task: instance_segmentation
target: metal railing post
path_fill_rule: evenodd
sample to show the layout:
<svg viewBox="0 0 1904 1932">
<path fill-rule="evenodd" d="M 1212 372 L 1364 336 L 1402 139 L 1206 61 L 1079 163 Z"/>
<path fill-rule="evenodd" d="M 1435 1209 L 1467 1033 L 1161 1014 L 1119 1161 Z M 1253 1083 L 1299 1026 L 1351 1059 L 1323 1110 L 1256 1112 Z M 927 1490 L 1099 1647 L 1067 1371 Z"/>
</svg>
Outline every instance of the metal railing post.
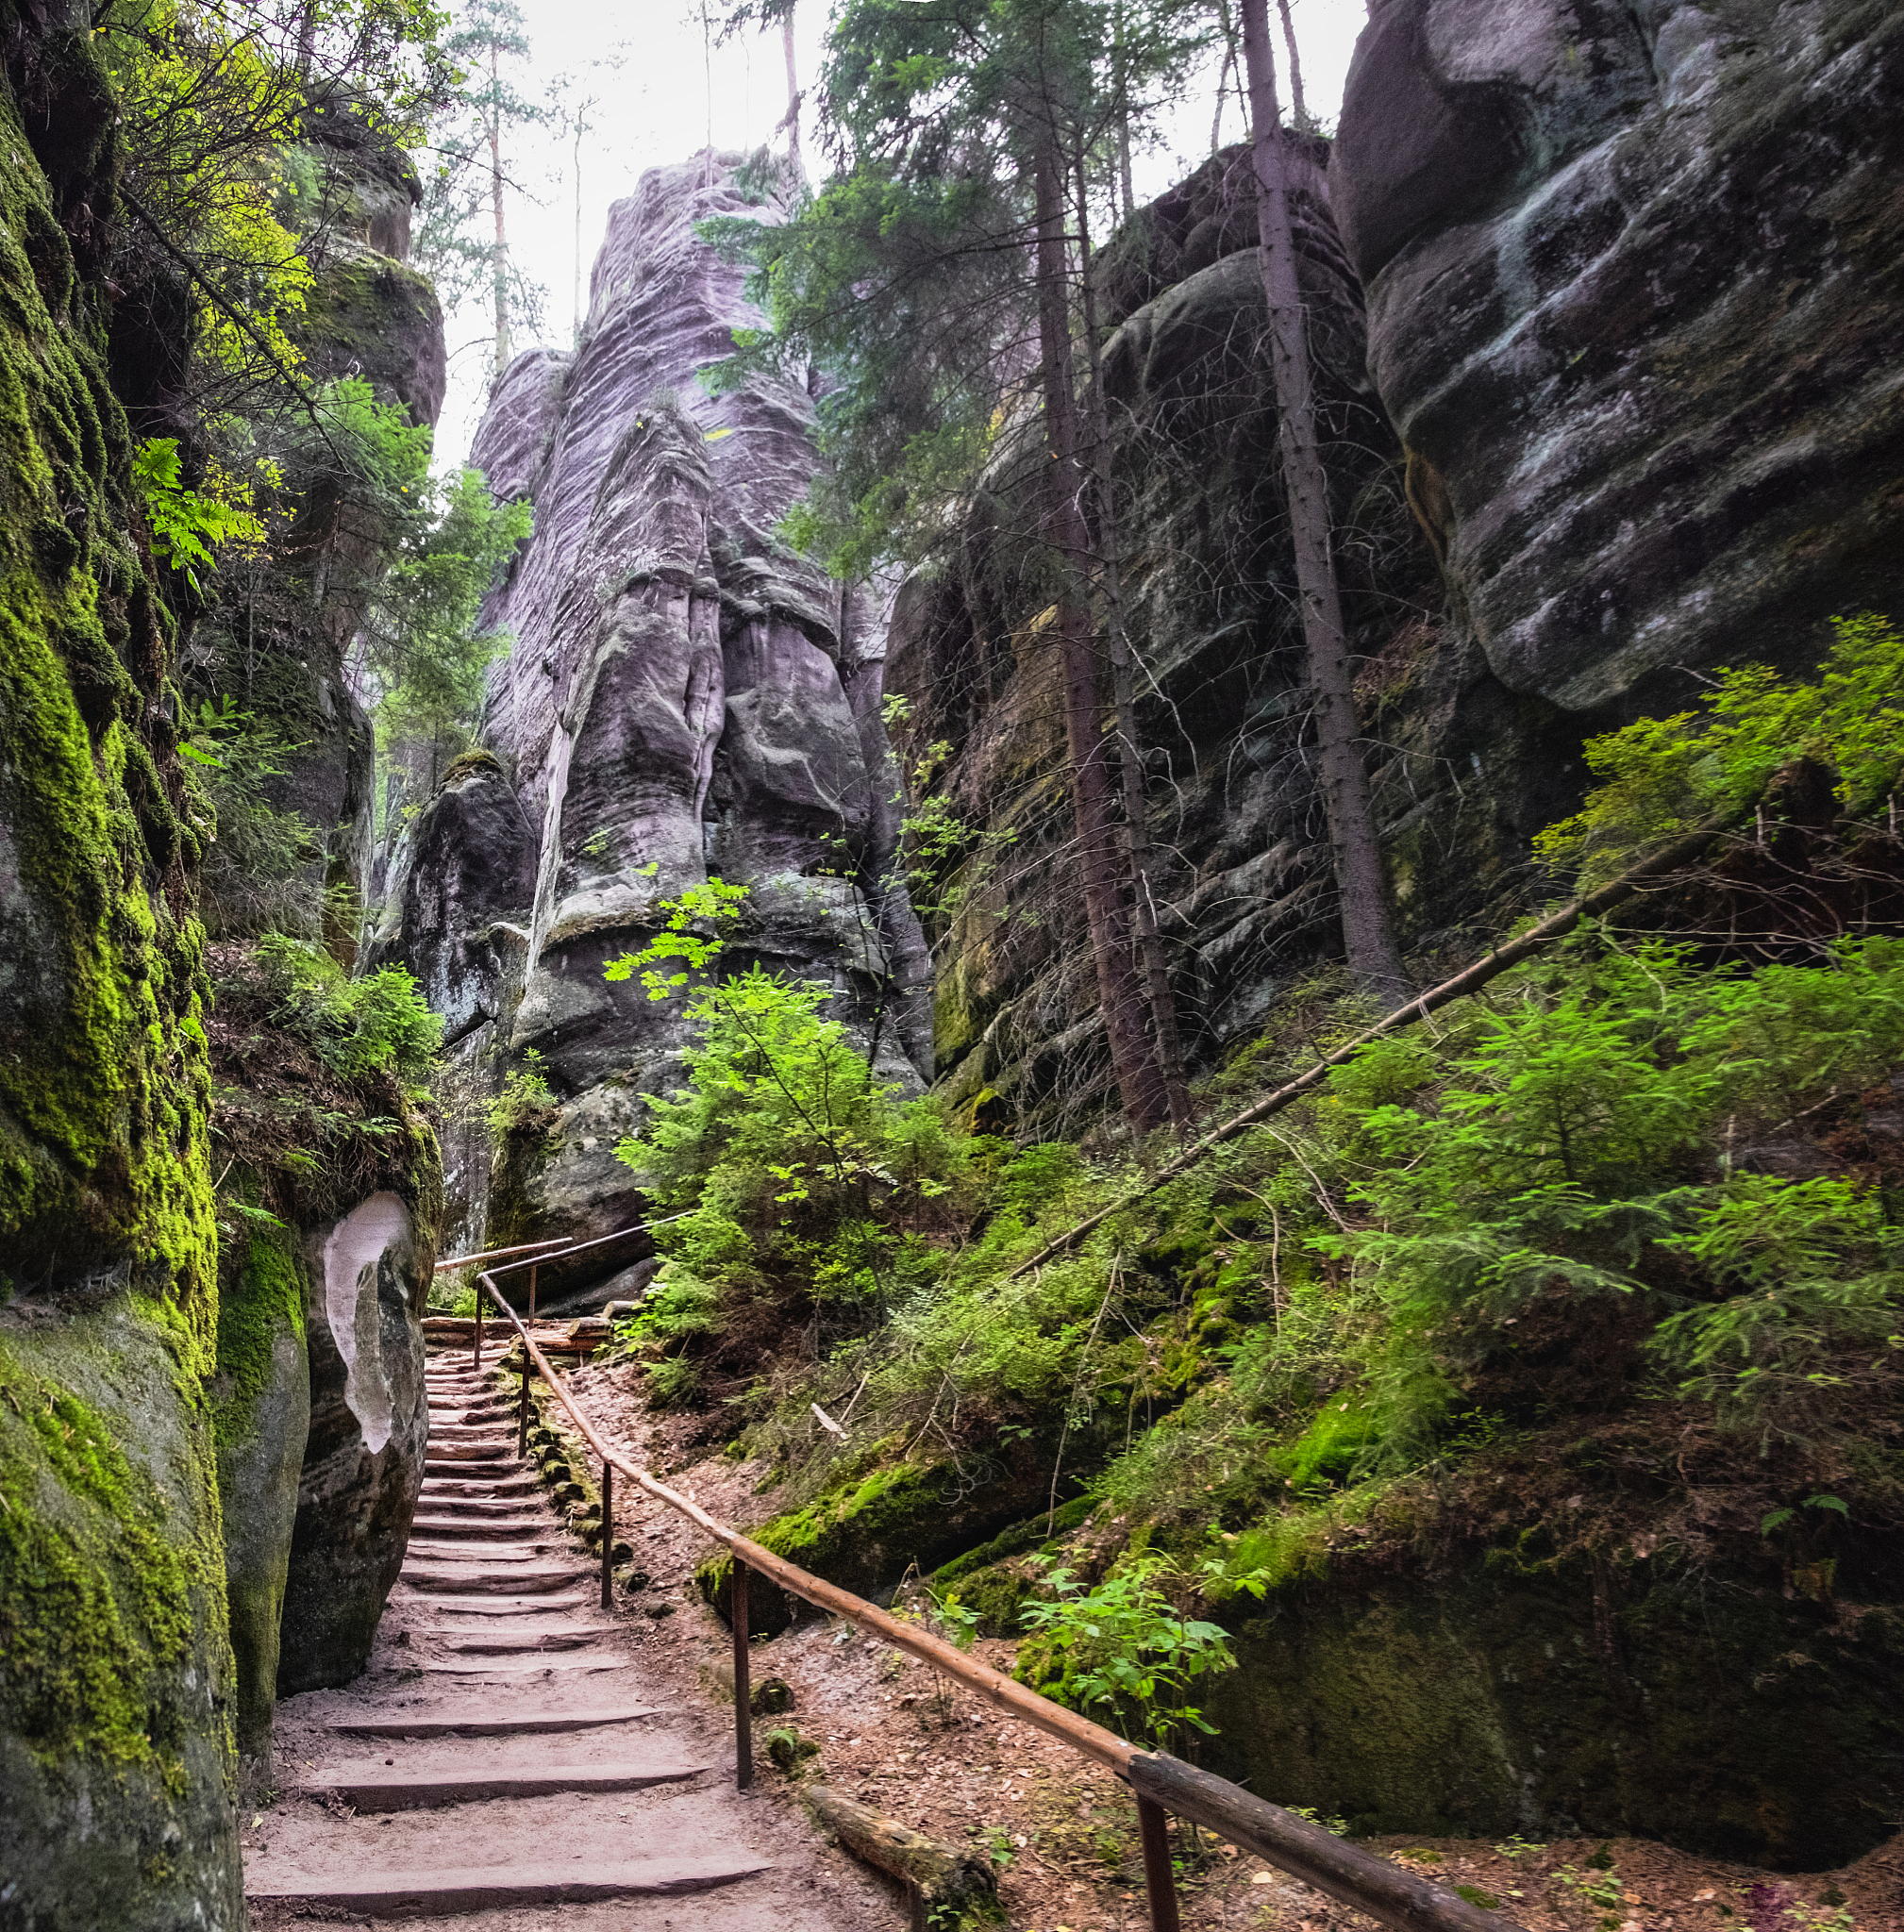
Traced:
<svg viewBox="0 0 1904 1932">
<path fill-rule="evenodd" d="M 518 1457 L 526 1459 L 530 1408 L 530 1392 L 529 1389 L 530 1360 L 526 1347 L 522 1351 L 522 1381 L 520 1394 Z"/>
<path fill-rule="evenodd" d="M 730 1604 L 733 1647 L 733 1663 L 736 1715 L 736 1781 L 738 1790 L 746 1790 L 752 1782 L 751 1700 L 748 1623 L 749 1596 L 749 1574 L 747 1566 L 736 1557 L 731 1565 Z"/>
<path fill-rule="evenodd" d="M 602 1540 L 600 1594 L 601 1607 L 607 1611 L 611 1606 L 612 1552 L 614 1534 L 613 1507 L 613 1465 L 605 1458 L 603 1463 L 601 1491 L 601 1519 Z"/>
<path fill-rule="evenodd" d="M 1152 1932 L 1181 1932 L 1168 1838 L 1168 1814 L 1159 1803 L 1138 1793 L 1136 1797 Z"/>
</svg>

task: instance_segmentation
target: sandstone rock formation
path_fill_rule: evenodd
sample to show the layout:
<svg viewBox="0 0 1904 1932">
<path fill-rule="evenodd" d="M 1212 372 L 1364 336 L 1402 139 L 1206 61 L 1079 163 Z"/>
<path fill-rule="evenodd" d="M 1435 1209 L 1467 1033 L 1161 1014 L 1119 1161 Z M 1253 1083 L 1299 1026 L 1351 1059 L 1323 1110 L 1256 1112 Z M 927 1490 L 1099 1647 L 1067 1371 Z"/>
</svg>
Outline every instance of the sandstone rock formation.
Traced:
<svg viewBox="0 0 1904 1932">
<path fill-rule="evenodd" d="M 1534 0 L 1511 11 L 1467 0 L 1377 0 L 1349 77 L 1330 175 L 1349 252 L 1369 294 L 1371 372 L 1409 455 L 1411 496 L 1445 559 L 1450 590 L 1501 680 L 1578 709 L 1610 703 L 1662 669 L 1755 656 L 1799 664 L 1813 656 L 1828 614 L 1904 603 L 1904 223 L 1895 187 L 1904 164 L 1904 14 L 1896 5 L 1746 0 Z"/>
<path fill-rule="evenodd" d="M 316 446 L 287 465 L 285 481 L 300 504 L 296 523 L 273 558 L 247 577 L 227 581 L 225 597 L 196 625 L 187 659 L 192 689 L 201 694 L 230 694 L 259 724 L 275 727 L 285 748 L 259 790 L 260 802 L 302 824 L 309 857 L 286 878 L 266 878 L 217 847 L 208 862 L 207 921 L 214 935 L 277 929 L 322 938 L 342 959 L 354 957 L 358 908 L 370 882 L 374 747 L 370 720 L 353 689 L 345 665 L 369 591 L 388 557 L 391 530 L 338 469 L 330 449 Z M 351 112 L 309 116 L 309 142 L 285 158 L 317 179 L 333 213 L 310 255 L 314 281 L 291 330 L 304 355 L 303 375 L 315 386 L 347 378 L 366 382 L 379 404 L 402 406 L 414 424 L 435 424 L 444 395 L 446 370 L 442 313 L 431 283 L 409 263 L 410 210 L 422 189 L 407 154 Z"/>
<path fill-rule="evenodd" d="M 514 635 L 512 653 L 494 668 L 480 737 L 497 762 L 455 767 L 394 863 L 374 958 L 401 958 L 425 978 L 460 1041 L 450 1085 L 466 1122 L 488 1105 L 506 1065 L 533 1068 L 559 1108 L 507 1153 L 493 1201 L 479 1168 L 479 1135 L 452 1158 L 453 1241 L 605 1236 L 640 1217 L 640 1195 L 612 1150 L 634 1124 L 639 1094 L 678 1067 L 679 1024 L 634 984 L 609 985 L 602 968 L 655 930 L 657 905 L 714 873 L 750 887 L 744 951 L 772 965 L 835 984 L 897 1075 L 913 1077 L 901 1054 L 925 1048 L 922 1027 L 904 1025 L 926 965 L 908 901 L 886 884 L 895 829 L 868 769 L 882 753 L 877 613 L 776 540 L 775 525 L 805 491 L 815 463 L 810 398 L 793 383 L 756 381 L 711 398 L 695 373 L 729 352 L 732 327 L 748 319 L 739 272 L 694 237 L 693 224 L 719 212 L 774 218 L 777 204 L 748 199 L 731 157 L 650 172 L 611 212 L 578 350 L 519 356 L 499 384 L 472 452 L 496 493 L 533 501 L 535 535 L 483 617 Z M 633 1250 L 602 1254 L 599 1274 L 626 1265 Z"/>
<path fill-rule="evenodd" d="M 277 1685 L 284 1694 L 349 1681 L 364 1669 L 387 1596 L 400 1570 L 422 1478 L 428 1423 L 421 1319 L 434 1250 L 419 1234 L 409 1206 L 393 1192 L 370 1195 L 332 1225 L 308 1231 L 305 1322 L 309 1358 L 309 1430 L 303 1456 L 284 1597 Z"/>
<path fill-rule="evenodd" d="M 1304 752 L 1307 675 L 1282 501 L 1247 151 L 1228 148 L 1140 214 L 1105 251 L 1102 355 L 1132 641 L 1142 664 L 1139 722 L 1151 773 L 1152 844 L 1165 858 L 1158 883 L 1185 1033 L 1197 1059 L 1253 1034 L 1274 996 L 1338 948 L 1327 832 Z M 1108 1072 L 1080 909 L 1068 890 L 1061 714 L 1037 579 L 1016 539 L 1027 482 L 1013 452 L 974 495 L 950 566 L 907 583 L 895 608 L 887 683 L 909 700 L 908 763 L 944 742 L 951 754 L 927 781 L 973 834 L 935 894 L 937 1061 L 949 1094 L 985 1121 L 1076 1129 L 1100 1104 Z M 1415 940 L 1511 891 L 1526 836 L 1566 799 L 1543 706 L 1516 702 L 1441 623 L 1432 558 L 1407 514 L 1396 447 L 1365 373 L 1361 295 L 1330 219 L 1323 142 L 1290 135 L 1299 257 L 1314 343 L 1347 610 L 1364 662 L 1359 679 L 1398 891 Z"/>
<path fill-rule="evenodd" d="M 244 1921 L 230 1782 L 232 1683 L 212 1441 L 203 1394 L 212 1369 L 215 1269 L 200 933 L 189 915 L 201 848 L 169 706 L 176 667 L 150 562 L 130 529 L 129 435 L 105 370 L 101 226 L 92 209 L 111 207 L 113 98 L 81 14 L 29 6 L 11 10 L 0 46 L 0 142 L 9 159 L 0 177 L 0 344 L 10 425 L 0 461 L 0 569 L 8 625 L 0 688 L 0 1918 L 33 1927 L 238 1928 Z"/>
</svg>

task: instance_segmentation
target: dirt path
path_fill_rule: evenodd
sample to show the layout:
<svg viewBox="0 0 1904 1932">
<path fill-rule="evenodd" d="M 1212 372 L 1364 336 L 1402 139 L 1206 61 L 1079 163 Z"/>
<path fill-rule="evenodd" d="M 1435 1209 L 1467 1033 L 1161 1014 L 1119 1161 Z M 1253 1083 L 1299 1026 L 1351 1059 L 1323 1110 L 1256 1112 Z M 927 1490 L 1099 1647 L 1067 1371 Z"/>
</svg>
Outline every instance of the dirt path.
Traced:
<svg viewBox="0 0 1904 1932">
<path fill-rule="evenodd" d="M 310 1918 L 363 1926 L 401 1918 L 411 1926 L 574 1931 L 880 1932 L 909 1920 L 897 1896 L 833 1850 L 780 1799 L 734 1790 L 731 1717 L 638 1657 L 627 1609 L 603 1610 L 597 1571 L 573 1548 L 515 1451 L 514 1418 L 460 1351 L 430 1355 L 431 1431 L 426 1479 L 404 1570 L 382 1621 L 369 1673 L 350 1688 L 285 1700 L 275 1730 L 281 1796 L 245 1820 L 245 1877 L 255 1924 L 263 1929 Z"/>
</svg>

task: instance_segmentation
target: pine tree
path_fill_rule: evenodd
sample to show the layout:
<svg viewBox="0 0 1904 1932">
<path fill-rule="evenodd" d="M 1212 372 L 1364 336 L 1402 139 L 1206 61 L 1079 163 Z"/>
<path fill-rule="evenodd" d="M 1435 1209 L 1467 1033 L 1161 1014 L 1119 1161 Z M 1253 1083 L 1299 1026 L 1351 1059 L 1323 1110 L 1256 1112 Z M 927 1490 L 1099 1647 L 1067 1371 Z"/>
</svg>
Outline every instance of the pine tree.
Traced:
<svg viewBox="0 0 1904 1932">
<path fill-rule="evenodd" d="M 1358 985 L 1391 1008 L 1411 991 L 1394 936 L 1367 771 L 1361 751 L 1351 684 L 1348 645 L 1331 549 L 1327 477 L 1318 440 L 1312 381 L 1288 201 L 1288 184 L 1265 0 L 1241 0 L 1245 64 L 1249 86 L 1263 284 L 1269 317 L 1272 363 L 1279 417 L 1279 451 L 1289 508 L 1312 688 L 1322 784 L 1348 967 Z"/>
<path fill-rule="evenodd" d="M 1115 588 L 1089 514 L 1098 497 L 1077 397 L 1080 241 L 1070 185 L 1080 160 L 1119 171 L 1131 122 L 1165 79 L 1182 71 L 1195 42 L 1177 29 L 1173 8 L 1094 0 L 1021 0 L 923 8 L 903 0 L 855 0 L 836 25 L 825 80 L 826 114 L 843 165 L 806 208 L 781 228 L 713 224 L 714 237 L 752 255 L 774 339 L 743 345 L 741 356 L 805 356 L 836 376 L 823 408 L 824 439 L 836 465 L 808 529 L 843 572 L 918 553 L 941 507 L 1036 398 L 1044 445 L 1041 580 L 1049 578 L 1071 782 L 1075 847 L 1106 1030 L 1127 1120 L 1141 1132 L 1172 1111 L 1166 1051 L 1135 955 L 1127 891 L 1147 902 L 1148 881 L 1127 878 L 1119 856 L 1111 742 L 1104 733 L 1096 594 Z M 1142 765 L 1128 827 L 1142 840 Z"/>
<path fill-rule="evenodd" d="M 528 61 L 530 50 L 522 12 L 512 0 L 468 0 L 443 47 L 462 73 L 447 120 L 435 133 L 441 165 L 427 188 L 425 210 L 413 251 L 417 265 L 432 275 L 446 309 L 481 291 L 492 314 L 493 371 L 499 377 L 509 362 L 517 330 L 539 334 L 544 323 L 546 292 L 523 275 L 511 260 L 506 219 L 507 193 L 518 186 L 509 173 L 509 149 L 520 131 L 549 119 L 549 109 L 526 98 L 516 87 L 515 72 Z"/>
</svg>

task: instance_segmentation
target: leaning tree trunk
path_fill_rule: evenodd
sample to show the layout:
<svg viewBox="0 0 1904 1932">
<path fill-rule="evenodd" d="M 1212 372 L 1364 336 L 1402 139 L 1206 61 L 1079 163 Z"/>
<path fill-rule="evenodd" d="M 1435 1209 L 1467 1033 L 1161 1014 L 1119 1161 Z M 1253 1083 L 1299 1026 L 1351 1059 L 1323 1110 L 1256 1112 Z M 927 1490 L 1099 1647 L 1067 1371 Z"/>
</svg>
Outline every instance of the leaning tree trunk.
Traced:
<svg viewBox="0 0 1904 1932">
<path fill-rule="evenodd" d="M 1241 0 L 1256 175 L 1262 274 L 1269 318 L 1272 364 L 1279 418 L 1280 458 L 1289 508 L 1315 709 L 1319 761 L 1348 967 L 1360 989 L 1392 1003 L 1405 996 L 1410 987 L 1394 937 L 1367 773 L 1361 755 L 1352 695 L 1347 644 L 1332 556 L 1326 475 L 1318 442 L 1312 385 L 1289 208 L 1285 159 L 1265 0 Z"/>
<path fill-rule="evenodd" d="M 1052 541 L 1062 562 L 1056 615 L 1080 877 L 1104 1020 L 1126 1119 L 1140 1134 L 1156 1125 L 1168 1112 L 1167 1093 L 1144 1024 L 1144 999 L 1132 960 L 1119 889 L 1107 742 L 1101 727 L 1090 621 L 1080 583 L 1092 548 L 1081 503 L 1085 481 L 1078 456 L 1072 374 L 1064 219 L 1066 200 L 1057 141 L 1048 134 L 1040 142 L 1034 172 L 1038 220 L 1037 279 Z"/>
<path fill-rule="evenodd" d="M 1156 859 L 1148 830 L 1146 783 L 1136 716 L 1134 668 L 1122 593 L 1121 530 L 1116 503 L 1108 401 L 1104 388 L 1087 210 L 1087 177 L 1080 158 L 1075 169 L 1078 203 L 1081 277 L 1097 505 L 1100 572 L 1113 678 L 1113 701 L 1121 747 L 1119 760 L 1133 897 L 1132 910 L 1158 1062 L 1173 1126 L 1187 1130 L 1192 1119 L 1177 1011 L 1154 894 Z"/>
</svg>

